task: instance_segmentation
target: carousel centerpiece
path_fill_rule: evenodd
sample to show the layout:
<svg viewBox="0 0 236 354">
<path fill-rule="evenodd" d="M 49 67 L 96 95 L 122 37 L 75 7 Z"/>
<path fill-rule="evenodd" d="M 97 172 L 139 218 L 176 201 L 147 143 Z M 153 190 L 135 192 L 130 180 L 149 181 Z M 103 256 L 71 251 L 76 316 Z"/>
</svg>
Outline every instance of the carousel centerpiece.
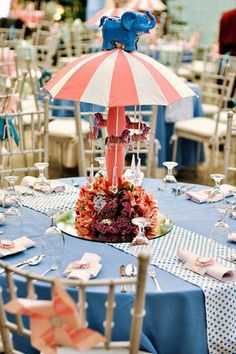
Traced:
<svg viewBox="0 0 236 354">
<path fill-rule="evenodd" d="M 149 11 L 145 14 L 132 11 L 127 11 L 119 18 L 102 17 L 101 22 L 103 37 L 103 51 L 83 56 L 69 64 L 55 75 L 45 86 L 53 98 L 71 100 L 101 105 L 108 108 L 106 116 L 99 113 L 94 114 L 94 122 L 90 135 L 90 141 L 97 140 L 99 128 L 107 127 L 106 146 L 106 175 L 95 179 L 92 164 L 87 184 L 81 188 L 75 209 L 76 213 L 75 226 L 79 236 L 102 241 L 118 242 L 131 241 L 136 235 L 139 229 L 132 222 L 133 218 L 142 217 L 148 220 L 148 224 L 145 228 L 146 234 L 149 238 L 155 237 L 158 227 L 158 206 L 154 197 L 146 193 L 144 188 L 135 183 L 126 180 L 123 176 L 125 160 L 125 149 L 148 140 L 149 128 L 147 124 L 141 121 L 141 114 L 138 114 L 138 121 L 133 121 L 126 115 L 125 106 L 134 106 L 135 113 L 143 105 L 168 105 L 180 99 L 194 95 L 187 85 L 172 72 L 153 59 L 136 51 L 138 39 L 141 34 L 146 33 L 155 26 L 155 18 Z M 137 166 L 133 167 L 138 181 L 141 174 L 140 167 L 139 149 L 137 149 Z"/>
</svg>

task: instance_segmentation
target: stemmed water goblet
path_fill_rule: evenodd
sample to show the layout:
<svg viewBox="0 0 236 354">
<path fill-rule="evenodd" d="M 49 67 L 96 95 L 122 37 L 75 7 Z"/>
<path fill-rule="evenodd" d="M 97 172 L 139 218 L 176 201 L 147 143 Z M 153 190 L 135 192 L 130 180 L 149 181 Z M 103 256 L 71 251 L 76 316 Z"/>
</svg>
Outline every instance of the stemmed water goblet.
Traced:
<svg viewBox="0 0 236 354">
<path fill-rule="evenodd" d="M 45 170 L 49 165 L 48 163 L 44 162 L 36 162 L 38 163 L 34 163 L 34 165 L 39 171 L 39 175 L 36 179 L 33 187 L 35 190 L 44 191 L 42 192 L 50 193 L 51 191 L 50 181 L 46 178 L 45 174 Z"/>
<path fill-rule="evenodd" d="M 236 219 L 236 188 L 235 188 L 230 191 L 232 193 L 233 199 L 232 199 L 229 201 L 226 202 L 229 204 L 229 214 L 232 219 Z"/>
<path fill-rule="evenodd" d="M 95 158 L 95 162 L 96 160 L 99 164 L 99 169 L 95 176 L 96 177 L 106 177 L 105 159 L 105 157 L 99 156 Z"/>
<path fill-rule="evenodd" d="M 51 222 L 50 227 L 46 229 L 43 236 L 42 245 L 42 252 L 50 262 L 50 268 L 42 274 L 44 275 L 50 271 L 53 270 L 57 270 L 61 265 L 63 258 L 65 245 L 65 241 L 63 232 L 58 228 L 56 222 L 57 222 L 57 218 L 62 212 L 61 210 L 55 209 L 51 209 L 48 214 L 51 218 Z"/>
<path fill-rule="evenodd" d="M 165 194 L 165 197 L 168 201 L 168 199 L 172 199 L 173 197 L 177 196 L 178 190 L 178 184 L 176 179 L 173 174 L 173 167 L 174 169 L 177 165 L 178 167 L 178 163 L 173 161 L 167 161 L 163 162 L 163 164 L 167 169 L 167 173 L 165 177 L 163 178 L 162 183 L 162 188 Z"/>
<path fill-rule="evenodd" d="M 138 233 L 132 241 L 130 247 L 130 253 L 132 254 L 134 249 L 138 246 L 142 246 L 141 252 L 143 253 L 150 254 L 151 252 L 149 239 L 146 237 L 145 232 L 145 227 L 149 224 L 149 220 L 146 218 L 142 217 L 132 218 L 132 223 L 137 226 L 138 226 Z"/>
<path fill-rule="evenodd" d="M 7 182 L 8 183 L 8 187 L 5 191 L 3 196 L 2 205 L 3 206 L 2 211 L 6 218 L 6 228 L 7 234 L 10 234 L 16 236 L 22 236 L 22 228 L 23 224 L 22 215 L 22 203 L 20 194 L 19 194 L 15 188 L 16 181 L 20 178 L 17 176 L 5 176 L 4 178 Z"/>
<path fill-rule="evenodd" d="M 212 204 L 219 214 L 219 216 L 217 221 L 213 226 L 210 233 L 210 239 L 223 242 L 227 240 L 230 233 L 230 228 L 226 220 L 226 216 L 228 211 L 228 207 L 225 200 L 225 196 L 223 191 L 220 186 L 221 181 L 226 177 L 222 174 L 211 174 L 210 177 L 214 180 L 215 184 L 214 188 L 213 188 L 209 191 L 208 196 L 207 203 Z"/>
</svg>

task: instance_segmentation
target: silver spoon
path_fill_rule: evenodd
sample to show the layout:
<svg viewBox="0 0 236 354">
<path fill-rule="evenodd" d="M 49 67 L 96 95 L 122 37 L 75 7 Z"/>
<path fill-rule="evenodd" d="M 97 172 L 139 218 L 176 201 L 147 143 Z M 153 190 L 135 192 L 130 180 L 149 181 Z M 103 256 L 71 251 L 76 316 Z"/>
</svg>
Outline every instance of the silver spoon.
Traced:
<svg viewBox="0 0 236 354">
<path fill-rule="evenodd" d="M 18 268 L 19 267 L 21 268 L 27 265 L 29 265 L 33 266 L 39 264 L 42 260 L 45 255 L 43 254 L 39 255 L 38 255 L 25 260 L 15 264 L 10 265 L 14 268 Z M 0 274 L 4 272 L 6 270 L 3 268 L 1 269 L 0 270 Z"/>
<path fill-rule="evenodd" d="M 25 261 L 25 263 L 17 267 L 21 268 L 28 265 L 30 266 L 34 266 L 39 264 L 42 260 L 45 255 L 43 254 L 39 255 L 38 255 L 29 259 L 28 261 Z"/>
<path fill-rule="evenodd" d="M 60 265 L 60 263 L 56 263 L 54 264 L 49 268 L 42 273 L 41 272 L 40 276 L 44 276 L 48 273 L 55 270 L 59 269 Z"/>
</svg>

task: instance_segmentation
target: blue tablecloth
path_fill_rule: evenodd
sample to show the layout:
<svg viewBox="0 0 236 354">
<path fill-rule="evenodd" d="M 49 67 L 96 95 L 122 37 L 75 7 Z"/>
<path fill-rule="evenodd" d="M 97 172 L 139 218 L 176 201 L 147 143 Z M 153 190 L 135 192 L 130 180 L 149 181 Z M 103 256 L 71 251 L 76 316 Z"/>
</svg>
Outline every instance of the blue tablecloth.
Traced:
<svg viewBox="0 0 236 354">
<path fill-rule="evenodd" d="M 208 354 L 205 313 L 203 292 L 200 288 L 157 268 L 157 276 L 163 292 L 157 293 L 152 279 L 147 279 L 146 314 L 144 320 L 141 341 L 141 348 L 151 353 L 166 354 Z M 144 184 L 146 191 L 160 197 L 158 201 L 160 212 L 170 217 L 173 223 L 205 236 L 209 236 L 211 228 L 217 217 L 216 212 L 213 207 L 206 204 L 200 205 L 186 200 L 184 196 L 177 197 L 175 203 L 168 203 L 161 198 L 161 192 L 156 191 L 160 181 L 151 179 L 145 179 Z M 113 278 L 119 276 L 119 268 L 120 264 L 136 263 L 134 257 L 105 244 L 83 240 L 66 235 L 66 250 L 61 270 L 63 271 L 69 262 L 80 258 L 86 252 L 94 252 L 101 256 L 103 267 L 97 278 Z M 41 237 L 44 231 L 49 225 L 49 217 L 24 207 L 24 233 L 35 241 L 37 246 L 24 253 L 6 258 L 7 262 L 14 263 L 33 255 L 41 253 Z M 129 312 L 133 297 L 131 293 L 121 294 L 117 289 L 117 312 L 115 322 L 114 335 L 116 339 L 127 339 L 129 324 Z M 89 293 L 89 325 L 94 328 L 102 330 L 102 321 L 101 316 L 104 298 L 103 289 L 101 291 Z M 36 267 L 26 269 L 39 274 L 51 265 L 45 258 L 42 263 Z M 49 295 L 47 289 L 43 286 L 39 286 L 39 295 L 46 299 Z M 19 348 L 28 354 L 34 352 L 25 348 L 21 338 Z M 78 183 L 84 183 L 85 179 L 79 178 Z M 21 283 L 19 290 L 24 291 Z M 195 186 L 196 191 L 202 187 Z M 4 226 L 0 226 L 0 229 L 4 231 Z M 230 245 L 236 249 L 236 244 Z M 2 276 L 0 280 L 3 285 Z"/>
<path fill-rule="evenodd" d="M 174 130 L 174 123 L 166 123 L 165 118 L 166 106 L 158 106 L 158 118 L 156 130 L 156 137 L 160 142 L 161 146 L 161 150 L 159 150 L 158 159 L 158 163 L 161 168 L 163 162 L 172 160 L 172 155 L 173 145 L 171 142 L 171 138 L 173 134 Z M 195 142 L 185 139 L 180 139 L 178 146 L 177 161 L 179 164 L 179 166 L 191 167 L 195 167 L 196 157 L 196 150 L 197 146 Z M 195 86 L 191 87 L 196 94 L 193 98 L 193 117 L 199 117 L 203 116 L 203 112 L 202 108 L 199 88 Z M 80 106 L 81 112 L 90 112 L 103 111 L 104 107 L 99 106 L 85 103 L 81 103 Z M 73 115 L 73 111 L 64 111 L 64 112 L 54 109 L 52 110 L 53 116 L 60 116 L 60 115 L 64 117 Z M 74 102 L 72 101 L 58 100 L 54 99 L 54 104 L 60 106 L 73 106 Z M 204 161 L 204 154 L 202 146 L 200 157 L 200 161 Z M 150 106 L 142 106 L 142 109 L 145 110 L 150 109 Z M 127 107 L 127 109 L 132 109 L 132 107 Z"/>
</svg>

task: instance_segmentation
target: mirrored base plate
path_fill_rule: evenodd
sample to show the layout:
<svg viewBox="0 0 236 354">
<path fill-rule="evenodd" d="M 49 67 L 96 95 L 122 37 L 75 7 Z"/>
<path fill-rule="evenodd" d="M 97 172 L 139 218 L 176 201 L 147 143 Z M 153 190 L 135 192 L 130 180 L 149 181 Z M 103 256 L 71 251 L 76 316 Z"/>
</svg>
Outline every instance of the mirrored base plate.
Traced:
<svg viewBox="0 0 236 354">
<path fill-rule="evenodd" d="M 69 211 L 58 217 L 57 221 L 57 225 L 60 230 L 67 234 L 71 236 L 76 237 L 87 240 L 99 242 L 121 243 L 122 242 L 131 242 L 132 240 L 133 239 L 127 240 L 129 239 L 123 240 L 121 242 L 120 236 L 114 237 L 114 235 L 111 236 L 113 237 L 105 236 L 101 236 L 97 237 L 91 236 L 86 236 L 86 237 L 78 235 L 74 225 L 75 215 L 76 215 L 74 211 Z M 156 235 L 152 237 L 149 237 L 149 239 L 152 239 L 163 236 L 170 232 L 173 226 L 173 225 L 170 219 L 164 215 L 159 213 L 158 218 L 158 230 Z"/>
</svg>

